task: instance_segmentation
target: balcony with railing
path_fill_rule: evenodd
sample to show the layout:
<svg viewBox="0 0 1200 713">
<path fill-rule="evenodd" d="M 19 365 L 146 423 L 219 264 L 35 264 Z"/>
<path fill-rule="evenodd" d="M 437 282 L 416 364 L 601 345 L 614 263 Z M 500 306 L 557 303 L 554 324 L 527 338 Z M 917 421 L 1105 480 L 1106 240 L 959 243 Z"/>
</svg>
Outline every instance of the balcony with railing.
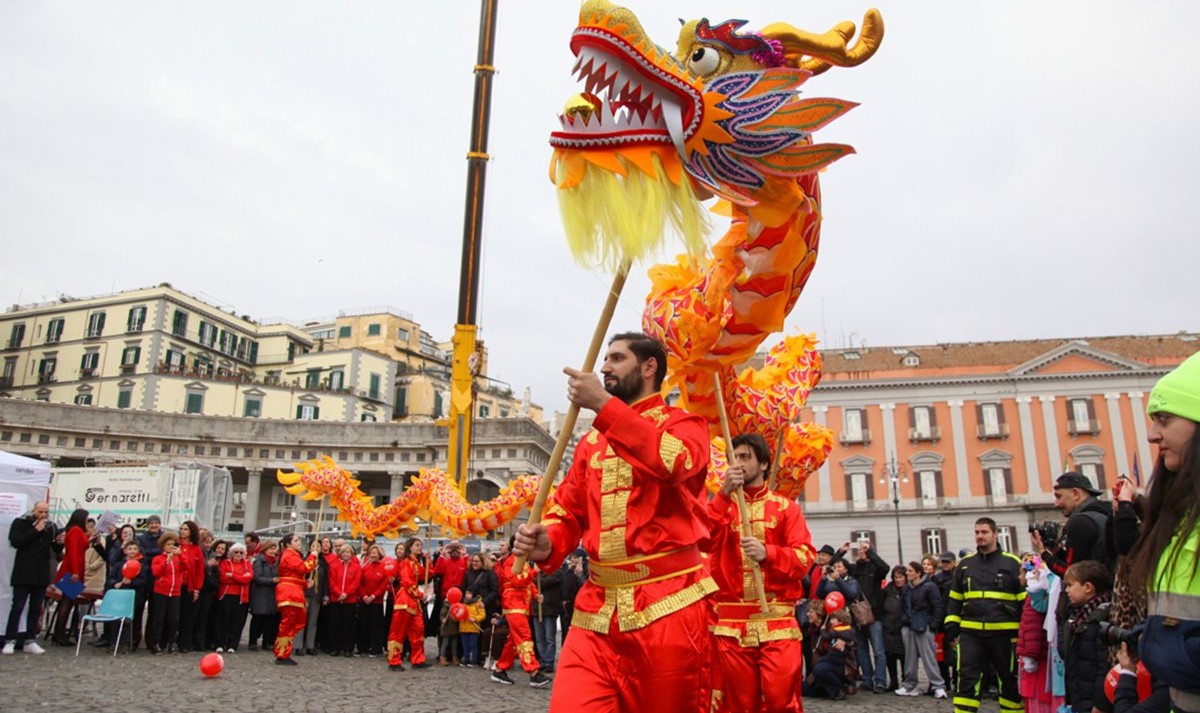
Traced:
<svg viewBox="0 0 1200 713">
<path fill-rule="evenodd" d="M 1100 433 L 1100 425 L 1097 419 L 1087 419 L 1079 420 L 1073 419 L 1068 422 L 1068 431 L 1070 435 L 1093 435 Z"/>
<path fill-rule="evenodd" d="M 997 439 L 1004 440 L 1008 438 L 1010 432 L 1007 424 L 1002 423 L 991 426 L 983 424 L 977 425 L 977 436 L 980 440 Z"/>
<path fill-rule="evenodd" d="M 54 373 L 43 373 L 38 375 L 38 384 L 53 383 L 57 381 L 56 377 Z"/>
<path fill-rule="evenodd" d="M 92 379 L 97 375 L 96 372 L 97 372 L 96 368 L 81 368 L 79 371 L 79 376 L 80 380 Z"/>
<path fill-rule="evenodd" d="M 930 442 L 937 443 L 941 438 L 941 434 L 940 427 L 934 426 L 923 428 L 908 428 L 908 438 L 911 443 L 925 442 Z"/>
<path fill-rule="evenodd" d="M 871 441 L 871 433 L 870 429 L 862 429 L 856 433 L 849 433 L 844 431 L 839 434 L 839 440 L 842 445 L 868 445 Z"/>
</svg>

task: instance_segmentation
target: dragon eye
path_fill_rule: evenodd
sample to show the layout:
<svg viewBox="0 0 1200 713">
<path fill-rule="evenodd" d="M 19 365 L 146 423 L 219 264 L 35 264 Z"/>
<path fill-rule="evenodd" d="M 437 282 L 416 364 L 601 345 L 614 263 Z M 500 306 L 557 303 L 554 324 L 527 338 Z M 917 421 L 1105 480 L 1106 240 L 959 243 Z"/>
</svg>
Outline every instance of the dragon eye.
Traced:
<svg viewBox="0 0 1200 713">
<path fill-rule="evenodd" d="M 717 70 L 720 63 L 720 54 L 714 48 L 706 47 L 698 47 L 692 54 L 688 63 L 690 71 L 699 76 L 706 76 Z"/>
</svg>

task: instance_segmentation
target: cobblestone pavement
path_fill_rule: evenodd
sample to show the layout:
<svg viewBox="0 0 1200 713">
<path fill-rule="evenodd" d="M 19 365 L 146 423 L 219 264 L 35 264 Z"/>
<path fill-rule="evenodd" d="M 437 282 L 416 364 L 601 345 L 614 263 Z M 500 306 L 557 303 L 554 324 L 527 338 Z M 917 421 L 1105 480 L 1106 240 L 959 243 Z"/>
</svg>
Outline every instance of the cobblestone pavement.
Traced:
<svg viewBox="0 0 1200 713">
<path fill-rule="evenodd" d="M 173 711 L 181 713 L 281 711 L 292 713 L 360 713 L 364 711 L 519 713 L 547 710 L 551 690 L 529 688 L 527 675 L 517 671 L 512 676 L 517 685 L 507 686 L 492 682 L 486 670 L 436 666 L 436 649 L 431 640 L 427 650 L 435 666 L 426 670 L 390 672 L 383 658 L 297 657 L 298 667 L 277 667 L 270 652 L 242 652 L 224 655 L 225 671 L 211 680 L 199 673 L 200 653 L 152 656 L 141 650 L 131 655 L 126 648 L 115 658 L 106 650 L 84 645 L 77 660 L 72 649 L 48 645 L 46 655 L 37 656 L 21 653 L 0 657 L 0 711 L 26 711 L 143 713 Z M 845 713 L 868 706 L 879 713 L 951 713 L 950 703 L 926 697 L 904 698 L 888 694 L 859 693 L 842 702 L 809 699 L 805 703 L 806 713 Z M 984 702 L 984 713 L 991 713 L 994 702 Z"/>
</svg>

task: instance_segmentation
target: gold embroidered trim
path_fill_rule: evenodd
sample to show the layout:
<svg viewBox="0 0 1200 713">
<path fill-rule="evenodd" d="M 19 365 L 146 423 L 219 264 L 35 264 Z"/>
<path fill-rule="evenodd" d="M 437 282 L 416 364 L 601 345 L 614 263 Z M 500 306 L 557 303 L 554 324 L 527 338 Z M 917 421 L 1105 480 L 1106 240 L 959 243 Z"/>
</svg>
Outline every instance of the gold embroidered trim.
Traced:
<svg viewBox="0 0 1200 713">
<path fill-rule="evenodd" d="M 585 440 L 588 444 L 592 445 L 596 445 L 598 442 L 599 434 L 598 430 L 593 429 L 586 435 Z"/>
<path fill-rule="evenodd" d="M 284 601 L 282 602 L 277 602 L 276 607 L 282 607 L 291 606 L 304 608 L 306 603 L 296 602 Z"/>
<path fill-rule="evenodd" d="M 513 608 L 509 609 L 502 609 L 502 615 L 519 614 L 528 616 L 529 612 L 528 608 L 520 609 L 522 608 Z"/>
<path fill-rule="evenodd" d="M 659 619 L 682 609 L 701 600 L 719 588 L 711 577 L 706 577 L 675 593 L 662 598 L 639 611 L 634 611 L 634 589 L 617 589 L 617 618 L 620 631 L 627 632 L 642 628 Z"/>
<path fill-rule="evenodd" d="M 641 414 L 645 418 L 655 421 L 656 424 L 660 426 L 666 421 L 668 417 L 663 406 L 656 406 Z"/>
<path fill-rule="evenodd" d="M 745 648 L 755 648 L 771 641 L 788 640 L 802 640 L 802 633 L 798 626 L 773 630 L 766 628 L 767 620 L 753 620 L 745 622 L 745 635 L 735 627 L 723 626 L 719 624 L 710 627 L 710 631 L 716 636 L 738 639 L 739 645 Z M 795 623 L 794 617 L 790 620 Z"/>
<path fill-rule="evenodd" d="M 642 579 L 649 572 L 649 568 L 642 566 L 638 566 L 638 571 L 630 572 L 614 569 L 608 569 L 603 572 L 598 571 L 593 564 L 590 573 L 590 580 L 599 586 L 607 588 L 624 588 L 645 585 L 685 575 L 698 571 L 702 568 L 702 564 L 698 564 L 692 567 L 654 577 Z"/>
<path fill-rule="evenodd" d="M 625 540 L 627 519 L 628 494 L 617 496 L 618 491 L 625 490 L 627 494 L 633 483 L 633 472 L 632 465 L 611 453 L 611 447 L 609 453 L 603 462 L 601 484 L 600 533 L 599 560 L 620 560 L 628 557 Z"/>
<path fill-rule="evenodd" d="M 660 438 L 660 458 L 665 468 L 669 471 L 674 471 L 678 460 L 681 455 L 684 457 L 684 467 L 689 470 L 692 466 L 692 461 L 691 456 L 680 439 L 667 432 L 663 432 Z"/>
</svg>

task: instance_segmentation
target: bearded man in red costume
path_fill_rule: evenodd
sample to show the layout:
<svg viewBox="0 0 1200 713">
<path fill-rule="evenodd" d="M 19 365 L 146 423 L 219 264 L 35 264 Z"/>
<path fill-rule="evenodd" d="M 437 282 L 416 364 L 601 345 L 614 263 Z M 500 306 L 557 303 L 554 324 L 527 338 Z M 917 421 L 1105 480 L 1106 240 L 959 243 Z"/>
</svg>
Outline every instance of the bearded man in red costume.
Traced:
<svg viewBox="0 0 1200 713">
<path fill-rule="evenodd" d="M 717 650 L 714 681 L 721 703 L 720 710 L 735 713 L 788 713 L 801 710 L 799 691 L 802 671 L 801 632 L 794 614 L 797 600 L 803 596 L 802 578 L 815 557 L 807 524 L 798 505 L 771 491 L 763 481 L 770 470 L 771 452 L 765 439 L 758 433 L 746 433 L 733 438 L 733 456 L 721 489 L 707 507 L 711 532 L 710 564 L 719 589 L 715 597 L 715 624 L 713 628 Z M 743 487 L 752 535 L 744 536 L 739 509 L 730 496 L 739 487 Z M 761 568 L 768 611 L 763 614 L 753 582 L 753 563 Z"/>
<path fill-rule="evenodd" d="M 595 411 L 594 429 L 576 447 L 571 468 L 555 492 L 541 524 L 521 526 L 513 548 L 547 573 L 555 572 L 581 541 L 590 561 L 590 576 L 577 595 L 571 633 L 561 654 L 550 705 L 550 711 L 695 711 L 708 709 L 711 648 L 706 597 L 717 588 L 705 571 L 698 544 L 708 537 L 702 494 L 709 458 L 709 433 L 703 419 L 666 405 L 658 392 L 666 374 L 666 353 L 661 343 L 639 332 L 613 336 L 602 365 L 603 385 L 596 375 L 567 368 L 569 398 L 577 405 Z"/>
<path fill-rule="evenodd" d="M 276 604 L 281 618 L 274 649 L 277 665 L 297 665 L 291 657 L 295 636 L 305 625 L 307 620 L 305 591 L 310 585 L 308 576 L 317 566 L 318 543 L 314 542 L 309 557 L 302 559 L 300 554 L 302 545 L 298 535 L 292 533 L 282 537 L 278 571 L 278 582 L 276 586 Z"/>
</svg>

